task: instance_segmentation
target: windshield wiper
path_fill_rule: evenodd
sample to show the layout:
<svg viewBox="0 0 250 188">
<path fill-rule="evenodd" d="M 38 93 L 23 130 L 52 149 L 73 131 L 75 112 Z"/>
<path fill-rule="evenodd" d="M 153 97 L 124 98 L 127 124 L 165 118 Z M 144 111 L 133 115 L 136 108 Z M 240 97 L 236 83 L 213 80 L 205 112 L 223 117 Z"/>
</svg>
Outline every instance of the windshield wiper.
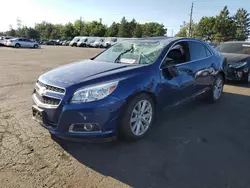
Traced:
<svg viewBox="0 0 250 188">
<path fill-rule="evenodd" d="M 115 60 L 114 63 L 118 63 L 119 59 L 120 61 L 121 56 L 135 49 L 134 48 L 132 45 L 131 48 L 126 50 L 120 54 L 119 55 Z"/>
</svg>

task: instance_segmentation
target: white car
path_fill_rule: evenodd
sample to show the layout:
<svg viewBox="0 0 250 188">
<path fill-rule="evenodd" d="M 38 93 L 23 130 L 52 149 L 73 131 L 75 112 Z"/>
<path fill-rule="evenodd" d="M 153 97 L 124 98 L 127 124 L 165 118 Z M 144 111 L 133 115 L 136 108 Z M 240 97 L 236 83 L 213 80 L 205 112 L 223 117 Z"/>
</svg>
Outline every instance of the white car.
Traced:
<svg viewBox="0 0 250 188">
<path fill-rule="evenodd" d="M 29 40 L 31 39 L 21 38 L 13 38 L 15 39 L 6 40 L 8 41 L 4 44 L 7 46 L 19 48 L 21 47 L 32 48 L 39 48 L 39 44 L 36 42 Z"/>
<path fill-rule="evenodd" d="M 5 45 L 6 41 L 13 38 L 14 37 L 8 36 L 0 36 L 0 45 Z"/>
<path fill-rule="evenodd" d="M 91 47 L 98 48 L 104 48 L 108 47 L 106 41 L 105 43 L 105 39 L 103 38 L 98 38 L 95 42 L 91 43 L 90 44 Z"/>
</svg>

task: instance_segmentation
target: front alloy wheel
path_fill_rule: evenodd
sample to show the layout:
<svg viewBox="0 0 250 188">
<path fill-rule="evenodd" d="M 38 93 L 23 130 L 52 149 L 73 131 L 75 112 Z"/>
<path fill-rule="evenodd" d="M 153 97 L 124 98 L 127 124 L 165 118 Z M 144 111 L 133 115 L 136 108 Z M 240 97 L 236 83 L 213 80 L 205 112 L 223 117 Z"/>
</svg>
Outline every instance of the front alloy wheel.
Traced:
<svg viewBox="0 0 250 188">
<path fill-rule="evenodd" d="M 134 135 L 138 136 L 142 135 L 147 131 L 152 120 L 152 106 L 150 102 L 146 100 L 140 100 L 135 106 L 133 110 L 131 115 L 130 122 L 131 129 Z"/>
<path fill-rule="evenodd" d="M 155 106 L 154 102 L 151 97 L 147 94 L 146 93 L 142 93 L 137 95 L 132 98 L 124 108 L 123 112 L 121 116 L 121 121 L 118 128 L 118 132 L 121 137 L 127 140 L 134 141 L 132 140 L 137 140 L 141 138 L 147 133 L 151 126 L 153 122 L 154 118 Z"/>
</svg>

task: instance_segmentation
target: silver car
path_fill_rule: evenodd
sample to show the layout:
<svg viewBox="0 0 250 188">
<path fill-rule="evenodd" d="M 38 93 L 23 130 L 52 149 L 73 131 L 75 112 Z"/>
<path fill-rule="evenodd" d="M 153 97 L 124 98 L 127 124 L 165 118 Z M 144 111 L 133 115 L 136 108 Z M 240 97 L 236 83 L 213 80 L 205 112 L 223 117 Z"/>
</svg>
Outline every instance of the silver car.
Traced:
<svg viewBox="0 0 250 188">
<path fill-rule="evenodd" d="M 31 39 L 21 38 L 13 38 L 15 39 L 6 40 L 8 41 L 4 44 L 7 46 L 19 48 L 21 47 L 28 48 L 39 48 L 39 44 L 36 42 L 29 40 Z"/>
</svg>

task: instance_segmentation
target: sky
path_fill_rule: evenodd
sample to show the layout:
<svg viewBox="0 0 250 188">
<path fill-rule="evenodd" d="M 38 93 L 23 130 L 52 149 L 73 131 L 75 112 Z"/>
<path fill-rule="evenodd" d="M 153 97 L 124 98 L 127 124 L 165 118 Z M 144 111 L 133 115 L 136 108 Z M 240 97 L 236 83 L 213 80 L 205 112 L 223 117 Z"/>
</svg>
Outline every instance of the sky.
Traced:
<svg viewBox="0 0 250 188">
<path fill-rule="evenodd" d="M 59 23 L 64 24 L 69 22 L 73 22 L 81 17 L 86 21 L 98 20 L 102 18 L 103 23 L 109 25 L 113 22 L 119 22 L 124 15 L 129 20 L 135 18 L 139 23 L 152 22 L 156 22 L 164 24 L 168 30 L 168 35 L 176 34 L 179 30 L 181 24 L 185 21 L 189 21 L 190 10 L 192 2 L 194 2 L 193 16 L 193 20 L 197 22 L 203 16 L 213 16 L 219 13 L 222 8 L 227 5 L 231 14 L 235 13 L 237 9 L 242 7 L 250 11 L 250 0 L 172 0 L 1 0 L 0 23 L 0 31 L 5 31 L 9 29 L 11 24 L 13 28 L 17 28 L 17 19 L 21 20 L 21 25 L 32 26 L 32 28 L 35 24 L 43 21 L 47 21 L 53 23 Z"/>
</svg>

